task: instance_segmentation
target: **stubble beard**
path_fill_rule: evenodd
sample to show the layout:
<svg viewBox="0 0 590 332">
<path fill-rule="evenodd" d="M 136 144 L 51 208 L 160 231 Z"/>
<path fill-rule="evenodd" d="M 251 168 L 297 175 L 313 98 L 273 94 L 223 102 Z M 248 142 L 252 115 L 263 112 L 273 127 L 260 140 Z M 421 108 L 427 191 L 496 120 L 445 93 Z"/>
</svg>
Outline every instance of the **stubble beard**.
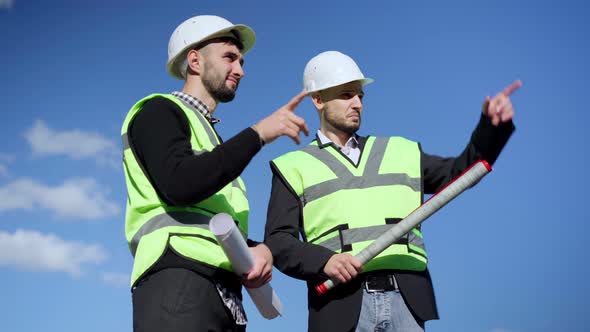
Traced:
<svg viewBox="0 0 590 332">
<path fill-rule="evenodd" d="M 359 130 L 361 123 L 361 118 L 359 113 L 358 123 L 347 124 L 346 118 L 339 119 L 337 116 L 332 116 L 333 113 L 327 110 L 326 109 L 325 116 L 326 122 L 336 129 L 351 135 L 355 134 Z"/>
<path fill-rule="evenodd" d="M 227 86 L 225 82 L 227 77 L 222 74 L 217 73 L 213 70 L 208 70 L 208 68 L 205 68 L 202 77 L 202 81 L 205 88 L 212 97 L 219 102 L 225 103 L 226 102 L 232 101 L 235 97 L 239 82 L 237 83 L 235 88 L 231 88 Z"/>
</svg>

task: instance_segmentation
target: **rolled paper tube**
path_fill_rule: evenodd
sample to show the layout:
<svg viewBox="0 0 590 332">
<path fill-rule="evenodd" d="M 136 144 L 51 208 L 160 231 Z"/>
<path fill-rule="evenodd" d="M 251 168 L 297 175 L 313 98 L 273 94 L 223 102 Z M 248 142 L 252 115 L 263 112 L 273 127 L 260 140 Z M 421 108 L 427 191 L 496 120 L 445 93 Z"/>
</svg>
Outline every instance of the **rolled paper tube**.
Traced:
<svg viewBox="0 0 590 332">
<path fill-rule="evenodd" d="M 212 233 L 216 236 L 217 240 L 230 262 L 235 273 L 241 276 L 249 271 L 254 264 L 254 260 L 240 231 L 229 214 L 223 213 L 219 213 L 214 216 L 209 223 L 209 227 Z M 257 288 L 249 288 L 245 287 L 253 302 L 263 317 L 267 319 L 272 319 L 282 314 L 282 304 L 279 298 L 269 283 Z"/>
<path fill-rule="evenodd" d="M 460 175 L 454 179 L 443 188 L 405 218 L 377 238 L 368 246 L 359 252 L 355 257 L 364 265 L 417 226 L 467 189 L 474 185 L 492 170 L 491 166 L 485 160 L 481 160 L 473 164 Z M 331 279 L 315 287 L 317 294 L 321 295 L 337 285 L 338 281 Z"/>
</svg>

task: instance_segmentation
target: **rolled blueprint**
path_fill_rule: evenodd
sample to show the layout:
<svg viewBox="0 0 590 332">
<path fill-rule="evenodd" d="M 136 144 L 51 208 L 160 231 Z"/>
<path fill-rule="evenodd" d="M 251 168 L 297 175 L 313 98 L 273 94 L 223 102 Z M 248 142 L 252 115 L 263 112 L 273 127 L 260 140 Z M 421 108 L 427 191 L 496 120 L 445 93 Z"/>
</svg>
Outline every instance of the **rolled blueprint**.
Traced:
<svg viewBox="0 0 590 332">
<path fill-rule="evenodd" d="M 209 224 L 209 229 L 216 237 L 218 241 L 229 260 L 235 273 L 241 276 L 249 271 L 254 264 L 254 260 L 240 231 L 236 226 L 231 216 L 225 213 L 219 213 L 212 218 Z M 272 319 L 282 314 L 282 304 L 280 300 L 269 283 L 257 288 L 245 288 L 258 310 L 265 319 Z"/>
<path fill-rule="evenodd" d="M 362 250 L 355 256 L 363 265 L 375 257 L 406 234 L 464 191 L 475 184 L 493 169 L 485 160 L 480 160 L 472 165 L 460 175 L 453 180 L 419 207 L 409 214 L 408 216 L 381 235 L 368 246 Z M 331 279 L 315 287 L 317 294 L 321 295 L 337 285 L 338 281 Z"/>
</svg>

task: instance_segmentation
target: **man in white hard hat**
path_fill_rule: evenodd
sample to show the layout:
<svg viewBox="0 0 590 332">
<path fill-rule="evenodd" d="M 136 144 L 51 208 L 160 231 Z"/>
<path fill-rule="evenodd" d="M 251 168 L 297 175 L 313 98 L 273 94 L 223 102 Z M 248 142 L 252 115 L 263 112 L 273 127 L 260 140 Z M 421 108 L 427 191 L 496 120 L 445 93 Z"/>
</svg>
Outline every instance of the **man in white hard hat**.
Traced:
<svg viewBox="0 0 590 332">
<path fill-rule="evenodd" d="M 364 86 L 374 81 L 365 77 L 355 62 L 348 56 L 339 52 L 329 51 L 320 54 L 310 60 L 304 70 L 304 88 L 311 98 L 321 120 L 315 141 L 302 149 L 288 153 L 272 161 L 273 183 L 264 240 L 273 253 L 275 267 L 288 275 L 308 282 L 309 331 L 424 331 L 424 321 L 438 318 L 432 283 L 427 267 L 427 255 L 420 228 L 413 229 L 410 233 L 363 266 L 354 256 L 373 240 L 409 214 L 423 202 L 423 194 L 435 193 L 479 158 L 493 164 L 514 130 L 512 119 L 514 112 L 509 96 L 522 84 L 518 80 L 493 98 L 486 98 L 479 122 L 463 152 L 455 158 L 444 158 L 423 152 L 419 144 L 401 137 L 358 136 L 363 108 Z M 341 284 L 319 297 L 313 287 L 329 278 Z"/>
<path fill-rule="evenodd" d="M 190 18 L 177 27 L 169 40 L 167 70 L 170 75 L 185 82 L 182 90 L 167 94 L 153 94 L 137 102 L 128 113 L 122 128 L 124 147 L 124 167 L 128 192 L 126 219 L 126 235 L 134 260 L 131 282 L 133 293 L 133 323 L 135 331 L 244 331 L 247 319 L 241 302 L 241 286 L 259 287 L 271 280 L 272 256 L 266 245 L 248 240 L 255 262 L 253 267 L 246 275 L 238 277 L 232 271 L 230 263 L 208 228 L 209 218 L 222 211 L 232 216 L 243 235 L 248 236 L 248 203 L 244 184 L 239 175 L 262 146 L 285 134 L 299 144 L 299 132 L 309 133 L 303 119 L 293 112 L 306 93 L 301 93 L 269 116 L 223 143 L 214 128 L 217 121 L 213 116 L 218 104 L 231 101 L 244 74 L 242 66 L 244 54 L 254 45 L 255 35 L 252 29 L 244 25 L 235 25 L 222 17 L 202 15 Z"/>
</svg>

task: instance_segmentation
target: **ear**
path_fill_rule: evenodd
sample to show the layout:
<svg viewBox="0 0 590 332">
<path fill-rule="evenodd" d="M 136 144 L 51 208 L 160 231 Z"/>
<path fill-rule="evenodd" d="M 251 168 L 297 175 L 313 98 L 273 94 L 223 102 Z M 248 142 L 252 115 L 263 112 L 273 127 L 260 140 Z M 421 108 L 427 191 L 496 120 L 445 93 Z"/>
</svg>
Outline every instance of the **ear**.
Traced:
<svg viewBox="0 0 590 332">
<path fill-rule="evenodd" d="M 316 109 L 319 110 L 323 109 L 324 105 L 324 103 L 322 100 L 321 94 L 318 92 L 311 94 L 311 99 Z"/>
<path fill-rule="evenodd" d="M 187 61 L 187 72 L 189 73 L 198 75 L 201 71 L 201 66 L 202 56 L 200 52 L 196 50 L 193 49 L 187 53 L 186 59 Z"/>
</svg>

